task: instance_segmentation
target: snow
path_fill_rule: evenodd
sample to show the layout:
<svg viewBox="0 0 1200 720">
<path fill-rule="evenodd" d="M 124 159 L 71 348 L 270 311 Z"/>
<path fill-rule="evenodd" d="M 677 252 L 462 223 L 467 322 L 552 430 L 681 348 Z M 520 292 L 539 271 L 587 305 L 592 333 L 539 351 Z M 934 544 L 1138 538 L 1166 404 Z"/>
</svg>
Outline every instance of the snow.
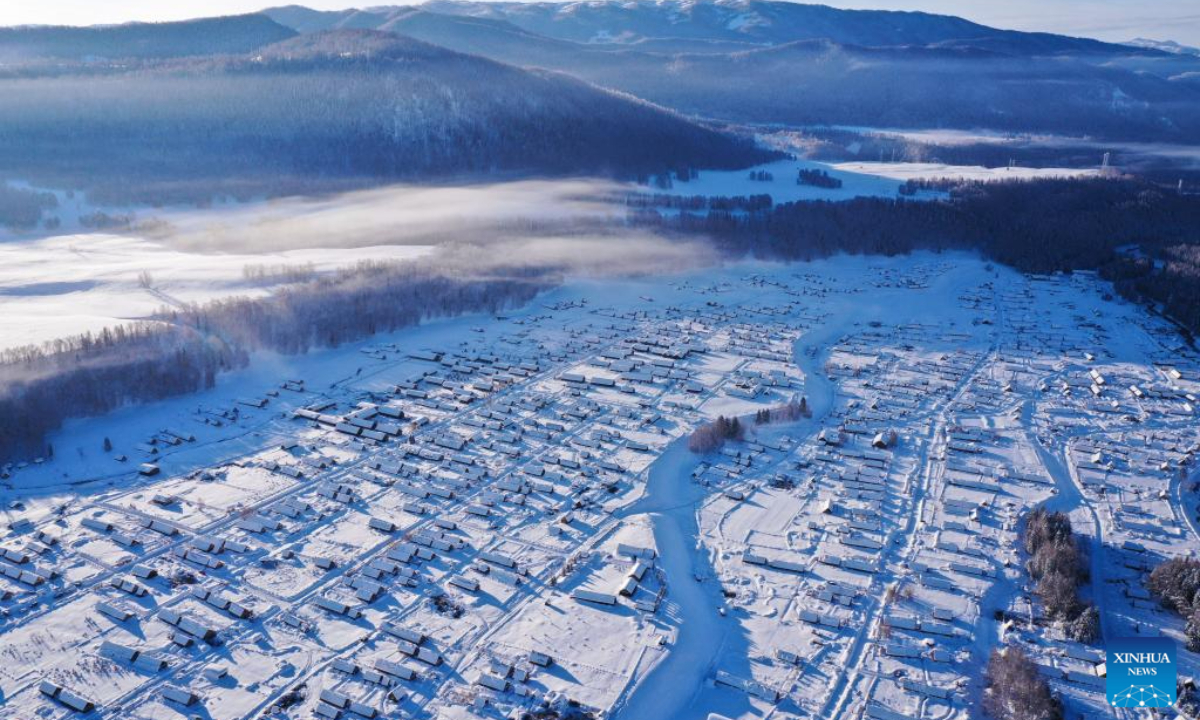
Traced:
<svg viewBox="0 0 1200 720">
<path fill-rule="evenodd" d="M 856 126 L 837 126 L 838 128 L 865 134 L 878 134 L 898 137 L 927 144 L 951 147 L 978 145 L 996 145 L 1035 148 L 1077 148 L 1095 150 L 1095 167 L 1100 167 L 1105 151 L 1126 155 L 1169 158 L 1196 167 L 1200 162 L 1200 148 L 1193 144 L 1157 143 L 1126 141 L 1106 141 L 1093 138 L 1032 133 L 1015 133 L 982 129 L 927 129 L 879 128 Z M 1116 166 L 1121 166 L 1121 158 L 1117 157 Z"/>
<path fill-rule="evenodd" d="M 236 295 L 262 296 L 284 282 L 280 279 L 250 280 L 245 275 L 246 267 L 311 266 L 319 274 L 367 260 L 402 260 L 423 256 L 452 232 L 432 229 L 462 221 L 461 207 L 472 206 L 472 219 L 464 227 L 478 229 L 520 218 L 541 218 L 553 224 L 568 216 L 612 217 L 616 209 L 588 199 L 619 190 L 686 196 L 734 196 L 769 194 L 776 203 L 804 200 L 844 200 L 859 196 L 894 197 L 907 179 L 963 178 L 983 180 L 1091 175 L 1095 171 L 1046 168 L 991 169 L 942 165 L 866 162 L 829 164 L 785 159 L 742 171 L 701 171 L 699 177 L 664 190 L 580 180 L 553 183 L 518 182 L 467 188 L 386 188 L 321 199 L 293 199 L 226 205 L 202 211 L 179 208 L 107 208 L 90 205 L 84 196 L 59 193 L 61 215 L 69 231 L 44 236 L 7 233 L 0 245 L 0 349 L 32 344 L 150 316 L 160 308 Z M 137 217 L 132 230 L 117 232 L 88 232 L 78 224 L 78 216 L 98 210 Z M 822 169 L 844 182 L 843 188 L 829 189 L 795 183 L 799 168 Z M 771 181 L 750 180 L 750 171 L 771 173 Z M 921 192 L 918 199 L 941 197 L 941 192 Z M 149 288 L 140 282 L 144 272 L 152 279 Z M 286 248 L 277 241 L 280 236 L 292 240 Z"/>
<path fill-rule="evenodd" d="M 749 262 L 634 278 L 576 278 L 503 317 L 450 318 L 301 357 L 260 356 L 209 391 L 73 422 L 53 437 L 55 459 L 15 470 L 0 486 L 2 526 L 28 519 L 36 528 L 6 532 L 0 544 L 32 554 L 25 566 L 60 573 L 36 589 L 0 577 L 0 657 L 0 719 L 65 713 L 35 689 L 47 677 L 101 704 L 100 716 L 165 719 L 181 712 L 160 696 L 167 682 L 198 693 L 200 716 L 249 719 L 293 699 L 288 716 L 311 717 L 328 689 L 394 717 L 497 718 L 568 699 L 613 718 L 883 717 L 890 712 L 962 720 L 976 714 L 987 655 L 1001 643 L 1019 643 L 1035 657 L 1073 714 L 1106 713 L 1098 687 L 1068 680 L 1065 672 L 1091 672 L 1079 645 L 1025 619 L 1035 612 L 1017 538 L 1019 518 L 1038 505 L 1067 512 L 1091 551 L 1091 578 L 1079 593 L 1102 610 L 1105 638 L 1164 633 L 1181 641 L 1183 620 L 1135 597 L 1144 580 L 1124 542 L 1139 542 L 1155 558 L 1200 551 L 1190 453 L 1200 436 L 1180 397 L 1200 392 L 1200 363 L 1163 322 L 1133 305 L 1104 299 L 1108 287 L 1092 274 L 1030 278 L 959 252 L 890 258 L 841 256 L 804 264 Z M 409 416 L 400 436 L 376 446 L 292 414 L 305 406 L 342 418 L 365 404 L 401 407 Z M 749 435 L 705 456 L 687 450 L 690 431 L 718 414 L 743 416 Z M 351 587 L 404 543 L 421 543 L 428 556 L 400 564 L 412 575 L 380 574 L 381 596 L 362 601 Z M 163 609 L 185 612 L 220 631 L 220 647 L 172 645 Z M 142 672 L 96 656 L 103 640 L 160 654 L 172 665 L 164 672 Z M 245 548 L 213 553 L 223 567 L 203 567 L 178 556 L 197 539 L 217 537 Z M 574 597 L 579 589 L 614 595 L 635 570 L 629 547 L 646 549 L 642 581 L 612 606 Z M 196 439 L 158 446 L 159 477 L 137 476 L 143 443 L 166 430 Z M 812 417 L 755 426 L 752 414 L 804 396 Z M 141 599 L 111 587 L 136 564 L 158 570 Z M 417 677 L 395 681 L 400 703 L 369 672 L 379 659 L 401 664 Z M 469 440 L 457 461 L 420 454 L 447 432 Z M 242 620 L 193 594 L 197 586 L 247 605 L 254 617 Z M 387 626 L 412 630 L 441 664 L 417 661 Z M 102 518 L 141 543 L 131 547 L 83 522 Z M 336 615 L 313 604 L 320 596 L 352 604 L 362 616 Z M 129 608 L 135 617 L 118 623 L 95 611 L 99 601 Z M 282 527 L 253 534 L 238 524 L 249 517 L 270 517 Z M 142 526 L 147 518 L 169 521 L 180 533 L 170 537 Z M 613 388 L 571 381 L 563 373 L 616 379 Z M 1200 658 L 1180 649 L 1181 675 L 1196 675 Z M 407 356 L 414 347 L 441 351 L 441 363 Z M 37 548 L 35 529 L 63 538 L 55 547 Z M 1091 370 L 1108 378 L 1099 400 L 1093 397 Z M 395 533 L 370 528 L 373 516 L 396 523 Z M 429 396 L 419 399 L 395 389 L 411 383 Z M 896 442 L 873 448 L 872 437 L 891 432 Z M 263 408 L 236 404 L 239 398 L 268 398 Z M 528 662 L 534 652 L 553 658 L 548 668 Z M 229 669 L 225 680 L 203 674 L 215 665 Z M 477 591 L 451 584 L 452 579 L 477 581 Z M 334 500 L 330 485 L 352 493 Z"/>
<path fill-rule="evenodd" d="M 869 167 L 861 170 L 840 168 L 836 166 L 805 160 L 778 160 L 743 170 L 728 171 L 700 170 L 698 178 L 687 181 L 676 181 L 670 189 L 642 188 L 642 192 L 661 193 L 679 196 L 697 196 L 724 197 L 769 194 L 776 204 L 804 200 L 846 200 L 857 196 L 896 197 L 902 181 L 880 174 L 872 174 Z M 821 169 L 843 181 L 843 188 L 831 189 L 796 184 L 797 169 Z M 766 171 L 773 175 L 773 179 L 766 181 L 750 180 L 750 172 Z"/>
<path fill-rule="evenodd" d="M 1099 175 L 1099 169 L 1005 167 L 1001 168 L 988 168 L 980 166 L 961 166 L 931 163 L 842 162 L 831 165 L 839 171 L 889 178 L 900 181 L 934 179 L 951 179 L 991 181 L 1092 177 Z"/>
<path fill-rule="evenodd" d="M 930 163 L 850 162 L 826 163 L 804 160 L 780 160 L 737 171 L 701 170 L 698 178 L 687 181 L 676 180 L 669 189 L 643 188 L 643 192 L 685 196 L 729 197 L 769 194 L 775 203 L 818 200 L 831 201 L 847 200 L 856 197 L 897 197 L 901 186 L 908 180 L 956 179 L 989 181 L 1089 177 L 1099 174 L 1098 169 L 1044 168 L 991 168 Z M 843 182 L 842 188 L 825 188 L 797 184 L 796 178 L 798 169 L 822 170 Z M 768 172 L 772 177 L 768 180 L 752 180 L 751 172 Z M 937 192 L 922 192 L 916 199 L 930 199 L 944 196 Z"/>
<path fill-rule="evenodd" d="M 277 283 L 248 280 L 243 273 L 246 266 L 269 265 L 302 266 L 311 263 L 317 272 L 328 272 L 363 260 L 410 259 L 428 252 L 429 246 L 388 245 L 354 248 L 313 248 L 275 252 L 207 253 L 174 248 L 167 244 L 135 235 L 115 234 L 85 234 L 0 242 L 0 348 L 34 344 L 147 316 L 164 307 L 236 295 L 256 296 L 265 294 Z M 139 282 L 141 273 L 149 273 L 154 283 L 148 289 Z"/>
</svg>

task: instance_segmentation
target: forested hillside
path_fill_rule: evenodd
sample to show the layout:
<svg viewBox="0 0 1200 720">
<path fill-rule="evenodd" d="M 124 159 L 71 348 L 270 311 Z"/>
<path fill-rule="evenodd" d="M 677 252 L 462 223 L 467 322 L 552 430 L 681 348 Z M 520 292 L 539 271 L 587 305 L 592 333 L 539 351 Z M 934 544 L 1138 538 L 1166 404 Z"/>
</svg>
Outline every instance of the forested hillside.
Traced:
<svg viewBox="0 0 1200 720">
<path fill-rule="evenodd" d="M 512 64 L 556 69 L 691 114 L 744 123 L 923 128 L 986 128 L 1127 140 L 1200 141 L 1200 87 L 1193 79 L 1200 70 L 1200 58 L 1052 34 L 1005 31 L 946 16 L 873 11 L 849 11 L 793 3 L 746 0 L 712 3 L 655 2 L 539 3 L 484 3 L 441 0 L 420 6 L 323 13 L 293 6 L 265 11 L 279 22 L 304 31 L 322 27 L 379 27 Z"/>
<path fill-rule="evenodd" d="M 667 47 L 697 51 L 704 49 L 779 45 L 802 40 L 826 39 L 839 43 L 869 46 L 919 46 L 961 41 L 1000 44 L 1022 52 L 1046 54 L 1087 52 L 1100 54 L 1133 53 L 1150 56 L 1160 54 L 1155 48 L 1119 46 L 1087 39 L 1052 34 L 1009 31 L 985 26 L 958 17 L 921 12 L 839 9 L 817 4 L 764 0 L 719 0 L 712 2 L 641 0 L 630 2 L 480 2 L 469 0 L 432 0 L 419 6 L 422 12 L 494 21 L 548 38 L 598 46 L 619 45 L 646 50 Z M 360 10 L 320 11 L 293 5 L 263 11 L 278 22 L 303 32 L 340 27 L 381 27 L 413 12 L 412 6 L 375 6 Z"/>
<path fill-rule="evenodd" d="M 193 184 L 208 193 L 207 181 L 261 179 L 266 185 L 291 179 L 352 178 L 369 182 L 422 179 L 475 174 L 596 174 L 629 178 L 694 167 L 740 167 L 769 156 L 745 141 L 702 127 L 661 108 L 555 73 L 531 72 L 384 32 L 347 30 L 301 36 L 240 56 L 219 56 L 47 71 L 30 78 L 21 73 L 0 79 L 0 169 L 15 177 L 47 177 L 43 183 L 55 187 Z"/>
<path fill-rule="evenodd" d="M 432 17 L 430 13 L 413 12 L 393 20 L 390 28 L 455 49 L 469 49 L 505 62 L 558 69 L 684 112 L 739 122 L 806 125 L 821 124 L 878 127 L 979 127 L 1117 138 L 1153 138 L 1182 141 L 1200 138 L 1200 88 L 1180 78 L 1169 79 L 1065 56 L 1013 55 L 965 44 L 925 47 L 868 47 L 815 39 L 730 53 L 663 53 L 565 42 L 475 18 Z"/>
</svg>

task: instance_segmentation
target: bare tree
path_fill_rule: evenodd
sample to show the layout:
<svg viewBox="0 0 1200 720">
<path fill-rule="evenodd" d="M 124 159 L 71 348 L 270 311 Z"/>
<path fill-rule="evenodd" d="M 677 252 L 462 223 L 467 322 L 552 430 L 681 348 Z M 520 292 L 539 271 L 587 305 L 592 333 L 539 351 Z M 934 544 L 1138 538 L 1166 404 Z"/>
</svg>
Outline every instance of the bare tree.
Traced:
<svg viewBox="0 0 1200 720">
<path fill-rule="evenodd" d="M 1020 647 L 1011 646 L 994 650 L 987 666 L 987 687 L 983 700 L 983 709 L 987 715 L 998 720 L 1061 720 L 1064 712 L 1061 703 L 1052 693 L 1048 684 L 1038 671 L 1036 665 Z"/>
<path fill-rule="evenodd" d="M 1147 583 L 1147 589 L 1158 598 L 1163 605 L 1184 615 L 1189 615 L 1195 607 L 1197 593 L 1200 589 L 1200 560 L 1189 558 L 1173 558 L 1160 564 L 1152 570 Z"/>
<path fill-rule="evenodd" d="M 497 276 L 478 276 L 469 269 L 426 263 L 367 263 L 307 282 L 291 285 L 263 299 L 233 298 L 164 311 L 156 318 L 164 321 L 119 326 L 35 346 L 0 350 L 0 461 L 41 454 L 46 448 L 43 437 L 67 418 L 97 415 L 127 404 L 153 400 L 212 387 L 220 373 L 247 365 L 250 353 L 263 349 L 292 355 L 323 347 L 330 347 L 419 323 L 428 318 L 451 316 L 470 311 L 494 312 L 525 302 L 560 278 L 553 268 L 527 267 L 500 270 Z M 152 280 L 143 273 L 146 285 Z"/>
</svg>

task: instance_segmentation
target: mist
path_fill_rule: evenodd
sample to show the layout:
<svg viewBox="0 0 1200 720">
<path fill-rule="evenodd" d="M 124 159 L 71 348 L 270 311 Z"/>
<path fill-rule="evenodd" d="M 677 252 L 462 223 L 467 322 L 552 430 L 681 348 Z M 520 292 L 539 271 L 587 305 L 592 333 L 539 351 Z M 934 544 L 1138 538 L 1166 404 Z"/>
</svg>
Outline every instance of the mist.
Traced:
<svg viewBox="0 0 1200 720">
<path fill-rule="evenodd" d="M 216 211 L 200 211 L 166 215 L 143 224 L 148 236 L 174 249 L 194 253 L 269 253 L 307 248 L 342 249 L 388 246 L 437 247 L 430 261 L 464 273 L 494 274 L 518 266 L 551 267 L 569 274 L 608 276 L 680 271 L 714 263 L 718 259 L 711 246 L 701 240 L 668 239 L 629 227 L 621 198 L 638 188 L 603 180 L 573 179 L 560 181 L 540 180 L 453 187 L 398 186 L 358 191 L 320 198 L 287 198 Z"/>
<path fill-rule="evenodd" d="M 235 296 L 260 297 L 289 284 L 289 276 L 326 275 L 367 262 L 395 263 L 416 259 L 443 272 L 493 278 L 537 268 L 563 275 L 600 276 L 670 273 L 718 263 L 712 245 L 702 238 L 665 238 L 628 223 L 622 199 L 638 187 L 600 180 L 575 179 L 508 182 L 457 187 L 397 186 L 316 197 L 297 197 L 196 210 L 136 211 L 130 227 L 98 233 L 12 239 L 0 245 L 0 348 L 34 344 L 152 316 L 164 306 L 207 302 Z"/>
<path fill-rule="evenodd" d="M 176 248 L 193 252 L 271 252 L 301 248 L 345 248 L 384 245 L 438 245 L 485 233 L 511 235 L 548 229 L 595 227 L 622 221 L 624 210 L 608 200 L 630 189 L 613 182 L 580 179 L 559 181 L 522 181 L 451 187 L 400 185 L 315 198 L 294 197 L 253 203 L 220 209 L 161 214 L 140 227 L 151 236 Z"/>
</svg>

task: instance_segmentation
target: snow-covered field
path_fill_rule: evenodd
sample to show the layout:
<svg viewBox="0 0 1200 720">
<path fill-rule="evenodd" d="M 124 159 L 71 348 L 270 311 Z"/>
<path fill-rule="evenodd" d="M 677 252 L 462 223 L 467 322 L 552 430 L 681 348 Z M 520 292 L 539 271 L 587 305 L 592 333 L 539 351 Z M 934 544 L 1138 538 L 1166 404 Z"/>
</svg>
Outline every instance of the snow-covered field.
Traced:
<svg viewBox="0 0 1200 720">
<path fill-rule="evenodd" d="M 903 138 L 912 141 L 942 146 L 994 145 L 1029 148 L 1077 148 L 1094 150 L 1097 169 L 1101 163 L 1105 152 L 1114 152 L 1123 155 L 1166 158 L 1185 162 L 1193 167 L 1200 164 L 1200 148 L 1193 144 L 1158 143 L 1098 140 L 1093 138 L 1031 133 L 1011 133 L 991 130 L 878 128 L 855 126 L 840 126 L 840 129 L 866 134 L 878 134 Z"/>
<path fill-rule="evenodd" d="M 166 306 L 201 301 L 233 295 L 260 296 L 280 282 L 247 278 L 244 271 L 249 266 L 312 266 L 316 272 L 326 272 L 364 260 L 408 259 L 426 253 L 430 247 L 400 245 L 347 248 L 316 248 L 271 252 L 234 252 L 212 253 L 184 250 L 133 234 L 85 234 L 0 242 L 0 348 L 38 343 L 145 317 Z M 143 273 L 148 273 L 152 283 L 147 287 L 142 284 Z"/>
<path fill-rule="evenodd" d="M 245 276 L 246 267 L 311 266 L 320 273 L 368 260 L 397 260 L 418 257 L 447 241 L 502 235 L 535 221 L 546 227 L 578 220 L 608 222 L 619 219 L 620 208 L 599 199 L 625 192 L 658 192 L 679 196 L 741 196 L 769 194 L 776 203 L 804 200 L 844 200 L 859 196 L 895 197 L 906 180 L 948 178 L 996 180 L 1095 175 L 1092 170 L 960 167 L 937 164 L 854 162 L 831 164 L 786 159 L 738 171 L 701 171 L 699 177 L 664 190 L 581 179 L 551 182 L 531 181 L 461 187 L 396 187 L 362 191 L 324 198 L 292 198 L 241 204 L 225 203 L 203 210 L 181 208 L 111 208 L 92 206 L 83 195 L 58 192 L 59 206 L 53 213 L 63 224 L 59 231 L 28 234 L 0 231 L 0 348 L 33 344 L 145 317 L 166 306 L 238 295 L 256 296 L 272 291 L 283 279 L 252 279 Z M 134 219 L 128 231 L 92 232 L 79 225 L 80 216 L 97 212 Z M 835 189 L 796 184 L 798 169 L 824 170 L 844 184 Z M 943 193 L 928 191 L 917 194 L 919 200 L 940 197 Z M 751 173 L 767 173 L 767 179 L 751 179 Z"/>
<path fill-rule="evenodd" d="M 988 168 L 980 166 L 962 166 L 933 163 L 846 162 L 830 166 L 843 172 L 876 176 L 901 181 L 931 179 L 953 179 L 991 181 L 1091 177 L 1099 175 L 1099 169 L 1006 167 L 1000 168 Z"/>
<path fill-rule="evenodd" d="M 776 204 L 804 200 L 844 200 L 859 196 L 896 197 L 905 177 L 899 180 L 875 171 L 865 162 L 862 169 L 846 168 L 805 160 L 780 160 L 762 164 L 746 170 L 726 171 L 702 170 L 699 177 L 685 182 L 676 181 L 671 188 L 663 190 L 655 189 L 646 191 L 681 196 L 695 196 L 724 197 L 769 194 Z M 831 189 L 797 184 L 797 171 L 802 168 L 826 171 L 843 182 L 843 188 Z M 751 172 L 768 172 L 772 177 L 768 180 L 751 180 Z"/>
<path fill-rule="evenodd" d="M 950 165 L 939 163 L 862 162 L 823 163 L 805 160 L 781 160 L 738 171 L 701 171 L 698 178 L 686 182 L 676 181 L 671 188 L 663 190 L 655 189 L 646 191 L 673 195 L 721 197 L 769 194 L 775 203 L 818 200 L 836 201 L 859 197 L 897 197 L 901 187 L 907 180 L 938 179 L 956 179 L 991 181 L 1086 177 L 1095 176 L 1100 171 L 1093 169 L 1005 167 L 1001 168 Z M 844 183 L 841 188 L 827 188 L 797 184 L 797 173 L 799 169 L 823 170 Z M 941 197 L 943 193 L 921 192 L 918 199 Z M 769 174 L 768 179 L 753 179 L 751 172 Z"/>
<path fill-rule="evenodd" d="M 54 216 L 62 222 L 62 231 L 0 232 L 0 348 L 36 343 L 144 317 L 166 306 L 234 295 L 263 295 L 285 278 L 246 278 L 245 268 L 307 267 L 320 273 L 351 266 L 363 260 L 384 261 L 417 258 L 443 242 L 481 237 L 496 238 L 536 221 L 544 226 L 618 215 L 620 208 L 595 199 L 620 187 L 588 179 L 551 182 L 529 181 L 458 187 L 395 186 L 313 198 L 287 198 L 238 204 L 222 203 L 207 209 L 92 206 L 83 195 L 60 193 Z M 131 220 L 128 230 L 93 233 L 80 226 L 79 217 L 96 211 Z M 144 287 L 143 273 L 153 282 Z"/>
<path fill-rule="evenodd" d="M 361 191 L 324 198 L 294 198 L 238 204 L 225 203 L 203 210 L 180 208 L 106 208 L 90 205 L 83 195 L 60 193 L 56 215 L 64 224 L 61 233 L 0 234 L 0 348 L 34 344 L 145 317 L 167 306 L 237 295 L 261 296 L 281 284 L 283 278 L 248 279 L 245 268 L 311 267 L 321 273 L 362 261 L 410 259 L 427 253 L 442 242 L 502 237 L 535 221 L 545 227 L 582 220 L 607 222 L 620 219 L 621 207 L 599 199 L 646 189 L 583 179 L 551 182 L 519 182 L 463 187 L 395 187 Z M 777 203 L 803 199 L 845 199 L 862 195 L 894 196 L 906 174 L 895 166 L 841 168 L 806 162 L 782 161 L 753 168 L 774 174 L 771 181 L 750 181 L 749 171 L 703 171 L 697 180 L 676 183 L 668 194 L 713 196 L 771 194 Z M 91 233 L 79 225 L 79 216 L 98 211 L 133 219 L 129 230 Z M 798 167 L 826 169 L 845 183 L 843 189 L 829 190 L 795 184 Z M 536 242 L 520 247 L 523 253 L 537 252 Z"/>
<path fill-rule="evenodd" d="M 67 716 L 63 698 L 85 697 L 107 718 L 313 716 L 508 718 L 541 707 L 635 720 L 730 718 L 976 718 L 983 664 L 1001 642 L 1024 645 L 1075 716 L 1106 716 L 1095 647 L 1069 641 L 1042 616 L 1015 539 L 1019 517 L 1040 503 L 1067 513 L 1092 553 L 1091 575 L 1079 593 L 1101 611 L 1103 637 L 1165 634 L 1180 640 L 1184 621 L 1145 599 L 1144 570 L 1165 557 L 1200 551 L 1190 454 L 1200 437 L 1193 414 L 1200 364 L 1164 324 L 1133 306 L 1104 300 L 1105 286 L 1093 276 L 1025 277 L 963 253 L 887 258 L 839 257 L 807 264 L 746 263 L 633 280 L 574 280 L 507 316 L 450 319 L 303 357 L 260 357 L 207 392 L 72 423 L 54 437 L 55 459 L 16 469 L 0 488 L 7 554 L 0 561 L 0 718 Z M 687 435 L 718 414 L 743 416 L 748 436 L 702 456 L 687 450 Z M 752 412 L 803 396 L 811 417 L 756 426 Z M 1198 657 L 1180 649 L 1180 676 L 1196 676 Z M 38 687 L 45 680 L 69 694 L 52 701 Z"/>
</svg>

